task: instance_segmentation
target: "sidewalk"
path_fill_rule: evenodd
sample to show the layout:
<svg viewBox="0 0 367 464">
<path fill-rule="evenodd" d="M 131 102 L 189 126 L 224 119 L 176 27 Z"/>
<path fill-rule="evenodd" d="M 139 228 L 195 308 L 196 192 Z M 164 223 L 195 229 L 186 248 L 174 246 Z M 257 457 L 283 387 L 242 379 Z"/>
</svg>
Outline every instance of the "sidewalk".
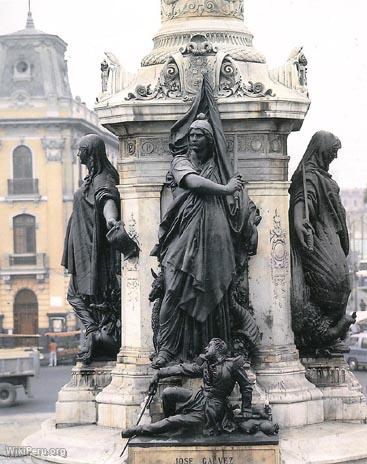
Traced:
<svg viewBox="0 0 367 464">
<path fill-rule="evenodd" d="M 19 414 L 11 416 L 0 417 L 0 464 L 31 464 L 31 460 L 28 456 L 22 457 L 8 457 L 9 452 L 6 450 L 6 446 L 21 446 L 23 439 L 40 429 L 42 422 L 50 418 L 50 413 L 41 413 L 35 414 L 30 413 L 26 414 Z"/>
</svg>

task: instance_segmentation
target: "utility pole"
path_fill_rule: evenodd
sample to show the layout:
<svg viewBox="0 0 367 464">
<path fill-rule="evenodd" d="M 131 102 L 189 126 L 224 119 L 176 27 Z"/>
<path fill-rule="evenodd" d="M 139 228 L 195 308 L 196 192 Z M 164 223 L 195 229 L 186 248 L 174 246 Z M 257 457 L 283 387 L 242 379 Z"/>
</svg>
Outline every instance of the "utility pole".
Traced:
<svg viewBox="0 0 367 464">
<path fill-rule="evenodd" d="M 364 260 L 364 211 L 362 211 L 361 220 L 361 240 L 362 248 L 361 259 Z"/>
<path fill-rule="evenodd" d="M 353 272 L 354 292 L 354 307 L 356 313 L 358 310 L 358 294 L 357 277 L 356 273 L 358 268 L 358 256 L 356 248 L 356 221 L 355 219 L 352 223 L 352 232 L 353 254 L 353 261 L 354 263 L 353 268 L 354 274 Z"/>
</svg>

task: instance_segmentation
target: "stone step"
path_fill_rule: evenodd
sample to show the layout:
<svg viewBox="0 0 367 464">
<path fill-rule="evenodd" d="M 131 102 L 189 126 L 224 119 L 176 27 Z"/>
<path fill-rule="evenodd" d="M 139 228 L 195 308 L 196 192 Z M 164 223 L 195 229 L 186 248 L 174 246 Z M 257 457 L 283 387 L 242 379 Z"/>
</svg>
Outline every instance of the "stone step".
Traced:
<svg viewBox="0 0 367 464">
<path fill-rule="evenodd" d="M 363 424 L 332 422 L 328 422 L 320 424 L 280 430 L 280 440 L 281 464 L 337 464 L 342 463 L 367 464 L 367 425 Z M 95 425 L 72 427 L 64 429 L 56 429 L 54 421 L 48 420 L 43 423 L 40 431 L 30 436 L 23 442 L 23 446 L 31 446 L 35 448 L 59 449 L 65 448 L 67 452 L 67 457 L 57 456 L 33 456 L 32 461 L 38 464 L 53 463 L 62 464 L 123 464 L 126 460 L 119 457 L 126 441 L 121 439 L 119 430 Z"/>
</svg>

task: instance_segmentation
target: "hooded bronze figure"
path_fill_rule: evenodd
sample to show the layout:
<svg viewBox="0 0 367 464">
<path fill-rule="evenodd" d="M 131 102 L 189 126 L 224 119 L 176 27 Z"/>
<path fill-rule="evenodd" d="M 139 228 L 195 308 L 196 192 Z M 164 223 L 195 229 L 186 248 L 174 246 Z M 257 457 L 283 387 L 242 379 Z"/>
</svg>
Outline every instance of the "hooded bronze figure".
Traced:
<svg viewBox="0 0 367 464">
<path fill-rule="evenodd" d="M 106 156 L 105 144 L 102 138 L 94 134 L 84 136 L 80 141 L 78 155 L 81 163 L 87 166 L 88 174 L 83 183 L 74 195 L 73 210 L 67 227 L 62 265 L 66 268 L 71 276 L 67 297 L 69 303 L 73 307 L 85 330 L 85 340 L 78 358 L 86 364 L 97 358 L 114 359 L 120 347 L 120 285 L 118 276 L 120 267 L 121 236 L 127 236 L 120 221 L 120 197 L 116 186 L 119 182 L 119 175 Z"/>
<path fill-rule="evenodd" d="M 347 349 L 343 342 L 351 324 L 355 322 L 355 316 L 346 316 L 346 307 L 350 292 L 350 284 L 347 258 L 349 251 L 349 241 L 345 211 L 340 199 L 338 186 L 329 173 L 329 165 L 336 157 L 341 144 L 338 138 L 329 132 L 319 131 L 312 138 L 300 164 L 293 175 L 290 190 L 290 208 L 289 212 L 292 256 L 292 322 L 297 346 L 302 355 L 326 355 L 339 354 Z"/>
</svg>

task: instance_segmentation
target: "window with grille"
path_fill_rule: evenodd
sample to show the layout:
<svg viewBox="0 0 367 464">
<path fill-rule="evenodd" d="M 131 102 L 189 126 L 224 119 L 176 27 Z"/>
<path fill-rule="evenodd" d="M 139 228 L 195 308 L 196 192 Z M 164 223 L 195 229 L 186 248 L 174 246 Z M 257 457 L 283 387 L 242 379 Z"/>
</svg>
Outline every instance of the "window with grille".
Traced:
<svg viewBox="0 0 367 464">
<path fill-rule="evenodd" d="M 36 253 L 35 217 L 31 215 L 23 214 L 14 217 L 13 220 L 14 246 L 14 254 L 27 254 Z"/>
<path fill-rule="evenodd" d="M 23 145 L 16 147 L 13 153 L 13 179 L 32 179 L 33 175 L 32 164 L 32 154 L 29 148 Z"/>
<path fill-rule="evenodd" d="M 24 145 L 20 145 L 14 149 L 12 158 L 13 166 L 13 178 L 8 180 L 8 193 L 11 195 L 38 194 L 38 179 L 34 179 L 33 177 L 32 154 L 30 149 Z"/>
</svg>

